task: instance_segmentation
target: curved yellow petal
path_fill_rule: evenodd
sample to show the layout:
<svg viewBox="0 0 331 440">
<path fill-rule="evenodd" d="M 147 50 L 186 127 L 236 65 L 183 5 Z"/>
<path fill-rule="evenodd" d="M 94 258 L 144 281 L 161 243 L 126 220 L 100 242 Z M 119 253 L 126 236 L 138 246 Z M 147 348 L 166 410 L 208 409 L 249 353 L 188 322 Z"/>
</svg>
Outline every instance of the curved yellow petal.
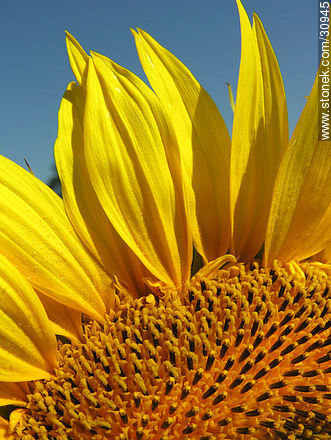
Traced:
<svg viewBox="0 0 331 440">
<path fill-rule="evenodd" d="M 216 260 L 209 262 L 200 269 L 193 277 L 191 282 L 193 282 L 193 280 L 201 280 L 201 278 L 205 277 L 214 276 L 212 275 L 216 273 L 215 272 L 229 263 L 234 263 L 237 261 L 235 257 L 231 254 L 227 254 L 217 258 Z"/>
<path fill-rule="evenodd" d="M 74 37 L 68 32 L 66 32 L 66 43 L 68 55 L 71 67 L 74 74 L 79 84 L 81 84 L 82 80 L 88 60 L 88 56 L 80 45 Z"/>
<path fill-rule="evenodd" d="M 49 297 L 39 293 L 39 298 L 42 303 L 53 328 L 53 332 L 57 335 L 61 335 L 71 340 L 75 339 L 79 339 L 82 335 L 82 328 L 81 313 L 58 302 Z"/>
<path fill-rule="evenodd" d="M 189 237 L 186 215 L 180 178 L 178 146 L 167 125 L 161 109 L 157 104 L 156 98 L 144 83 L 129 72 L 107 59 L 96 56 L 90 61 L 87 78 L 84 120 L 84 143 L 86 163 L 93 188 L 106 214 L 116 231 L 146 267 L 158 280 L 170 286 L 180 287 L 189 277 L 192 247 Z"/>
<path fill-rule="evenodd" d="M 114 296 L 112 288 L 112 280 L 85 248 L 76 235 L 66 216 L 61 199 L 44 184 L 32 175 L 8 159 L 0 156 L 0 247 L 3 254 L 18 267 L 35 289 L 61 303 L 98 319 L 102 319 L 102 315 L 106 312 L 105 302 L 114 302 Z"/>
<path fill-rule="evenodd" d="M 165 110 L 174 127 L 180 148 L 183 166 L 189 186 L 188 191 L 190 214 L 190 221 L 196 248 L 206 261 L 213 260 L 227 252 L 230 238 L 229 194 L 230 138 L 223 119 L 216 106 L 208 94 L 196 80 L 191 73 L 179 60 L 144 31 L 139 30 L 138 34 L 133 31 L 140 60 L 144 70 L 152 87 L 160 99 Z"/>
<path fill-rule="evenodd" d="M 0 382 L 0 406 L 12 405 L 19 406 L 25 406 L 28 401 L 27 395 L 29 392 L 26 382 L 19 382 L 15 383 L 9 382 Z"/>
<path fill-rule="evenodd" d="M 57 168 L 61 182 L 64 205 L 68 216 L 77 233 L 81 239 L 106 269 L 111 273 L 116 275 L 126 286 L 132 295 L 136 296 L 138 292 L 142 293 L 146 287 L 143 281 L 144 277 L 149 275 L 141 262 L 119 236 L 106 215 L 92 186 L 86 165 L 84 150 L 84 125 L 83 121 L 85 100 L 85 93 L 82 87 L 78 87 L 75 83 L 70 83 L 63 97 L 59 112 L 58 135 L 55 145 L 55 157 Z"/>
<path fill-rule="evenodd" d="M 233 124 L 230 179 L 230 201 L 232 221 L 232 249 L 235 255 L 246 260 L 254 257 L 258 252 L 263 244 L 274 184 L 279 164 L 288 141 L 288 130 L 285 94 L 277 60 L 260 21 L 255 14 L 253 29 L 241 2 L 237 1 L 240 18 L 242 39 L 241 59 Z"/>
<path fill-rule="evenodd" d="M 26 414 L 26 410 L 21 408 L 17 408 L 10 412 L 9 418 L 9 422 L 4 418 L 0 416 L 0 440 L 17 440 L 17 434 L 14 434 L 16 425 L 21 421 Z"/>
<path fill-rule="evenodd" d="M 318 125 L 318 106 L 320 105 L 318 91 L 318 80 L 321 67 L 317 75 L 311 92 L 292 136 L 287 150 L 284 156 L 276 181 L 266 237 L 265 248 L 265 259 L 268 264 L 275 258 L 285 261 L 293 259 L 300 260 L 311 256 L 323 250 L 331 238 L 331 163 L 330 159 L 331 141 L 324 141 L 318 140 L 322 129 Z"/>
<path fill-rule="evenodd" d="M 8 421 L 1 417 L 0 418 L 0 440 L 12 440 L 13 438 L 13 437 L 10 433 L 10 426 Z"/>
<path fill-rule="evenodd" d="M 0 256 L 0 293 L 1 297 L 0 308 L 0 381 L 6 381 L 10 382 L 41 379 L 49 377 L 56 365 L 56 339 L 45 311 L 37 295 L 23 276 L 5 257 Z"/>
<path fill-rule="evenodd" d="M 85 91 L 86 81 L 82 81 L 82 74 L 76 74 L 77 70 L 84 71 L 88 57 L 74 38 L 67 33 L 67 43 L 70 61 L 74 72 L 82 87 L 78 88 L 70 84 L 62 102 L 59 114 L 59 133 L 55 149 L 55 153 L 57 165 L 62 184 L 65 207 L 71 221 L 80 237 L 98 259 L 109 271 L 117 276 L 126 287 L 135 295 L 143 293 L 146 288 L 143 278 L 151 278 L 152 274 L 123 240 L 109 220 L 92 186 L 87 169 L 85 157 L 84 134 L 86 130 L 83 119 L 85 103 Z M 164 117 L 160 113 L 160 107 L 155 96 L 146 85 L 133 74 L 98 54 L 93 54 L 111 70 L 117 70 L 119 74 L 126 78 L 139 89 L 143 88 L 142 93 L 147 97 L 154 117 L 159 119 Z M 187 238 L 186 219 L 182 219 L 181 225 L 177 225 L 179 248 L 185 248 L 181 256 L 181 269 L 186 279 L 191 259 L 190 255 L 191 251 Z M 177 155 L 176 147 L 164 145 L 168 148 L 166 153 L 171 173 L 175 182 L 177 204 L 183 206 L 180 202 L 182 182 L 177 182 L 180 176 L 178 158 L 172 157 Z M 169 143 L 169 136 L 165 121 L 162 120 L 159 126 L 165 144 Z"/>
</svg>

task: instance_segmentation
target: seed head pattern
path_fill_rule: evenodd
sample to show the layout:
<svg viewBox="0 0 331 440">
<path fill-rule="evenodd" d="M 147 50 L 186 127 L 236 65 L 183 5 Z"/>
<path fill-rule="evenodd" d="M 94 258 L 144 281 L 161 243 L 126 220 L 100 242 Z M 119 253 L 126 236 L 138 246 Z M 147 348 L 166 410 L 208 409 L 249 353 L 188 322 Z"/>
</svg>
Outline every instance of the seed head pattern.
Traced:
<svg viewBox="0 0 331 440">
<path fill-rule="evenodd" d="M 59 365 L 52 380 L 31 382 L 29 400 L 25 415 L 16 427 L 16 439 L 67 440 L 107 439 L 118 440 L 187 440 L 310 439 L 327 440 L 331 432 L 331 353 L 330 316 L 331 306 L 330 283 L 324 271 L 309 263 L 301 264 L 298 273 L 274 261 L 272 268 L 264 268 L 255 263 L 251 265 L 237 264 L 228 269 L 219 270 L 208 278 L 196 276 L 182 295 L 168 293 L 121 301 L 114 318 L 108 317 L 103 325 L 91 320 L 84 324 L 83 342 L 68 344 L 59 342 Z"/>
</svg>

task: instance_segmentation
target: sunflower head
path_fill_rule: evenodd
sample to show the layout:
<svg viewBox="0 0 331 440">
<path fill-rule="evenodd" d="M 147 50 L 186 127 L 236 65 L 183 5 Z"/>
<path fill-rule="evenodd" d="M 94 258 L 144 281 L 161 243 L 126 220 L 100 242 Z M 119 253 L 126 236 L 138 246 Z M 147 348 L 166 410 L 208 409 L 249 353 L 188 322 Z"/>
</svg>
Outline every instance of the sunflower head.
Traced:
<svg viewBox="0 0 331 440">
<path fill-rule="evenodd" d="M 0 307 L 0 406 L 4 408 L 0 422 L 0 439 L 13 440 L 252 440 L 327 440 L 331 434 L 330 273 L 331 188 L 330 141 L 321 141 L 318 117 L 318 72 L 310 95 L 290 141 L 284 89 L 277 59 L 259 18 L 255 14 L 252 26 L 241 3 L 237 0 L 242 32 L 242 51 L 234 114 L 232 139 L 214 102 L 188 69 L 174 56 L 143 30 L 133 31 L 139 56 L 152 89 L 131 72 L 98 53 L 87 55 L 77 41 L 67 33 L 68 55 L 77 81 L 70 83 L 61 102 L 55 156 L 62 187 L 63 201 L 36 178 L 7 159 L 0 157 L 0 288 L 3 297 Z"/>
</svg>

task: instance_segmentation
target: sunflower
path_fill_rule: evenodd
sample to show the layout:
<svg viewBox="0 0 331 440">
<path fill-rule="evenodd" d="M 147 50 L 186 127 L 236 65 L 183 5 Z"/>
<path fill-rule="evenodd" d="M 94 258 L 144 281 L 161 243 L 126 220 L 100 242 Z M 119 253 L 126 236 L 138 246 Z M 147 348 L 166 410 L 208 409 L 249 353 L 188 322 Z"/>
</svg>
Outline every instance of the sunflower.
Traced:
<svg viewBox="0 0 331 440">
<path fill-rule="evenodd" d="M 217 107 L 186 67 L 143 30 L 133 31 L 141 62 L 152 89 L 135 75 L 98 53 L 86 54 L 75 39 L 67 33 L 68 54 L 77 82 L 69 84 L 61 103 L 55 155 L 63 193 L 62 200 L 34 176 L 2 156 L 0 160 L 0 291 L 0 402 L 3 416 L 0 420 L 0 438 L 16 440 L 115 440 L 328 439 L 331 433 L 330 276 L 330 141 L 319 141 L 318 110 L 318 75 L 290 141 L 284 90 L 277 60 L 259 18 L 255 15 L 252 26 L 241 3 L 237 0 L 242 32 L 242 51 L 234 115 L 232 141 Z"/>
</svg>

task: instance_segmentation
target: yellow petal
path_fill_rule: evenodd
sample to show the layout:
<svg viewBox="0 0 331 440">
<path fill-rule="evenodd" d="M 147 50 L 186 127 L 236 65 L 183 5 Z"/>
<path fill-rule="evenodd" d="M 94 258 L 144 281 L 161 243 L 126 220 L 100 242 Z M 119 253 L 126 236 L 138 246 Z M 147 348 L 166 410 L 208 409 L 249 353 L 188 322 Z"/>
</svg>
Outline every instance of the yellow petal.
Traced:
<svg viewBox="0 0 331 440">
<path fill-rule="evenodd" d="M 190 221 L 196 248 L 206 261 L 213 260 L 228 251 L 230 237 L 229 190 L 230 138 L 223 119 L 216 106 L 208 94 L 195 79 L 191 73 L 180 61 L 145 32 L 139 29 L 139 34 L 133 31 L 141 63 L 152 87 L 160 99 L 165 110 L 174 127 L 181 151 L 181 157 L 189 186 L 188 191 L 190 214 Z"/>
<path fill-rule="evenodd" d="M 26 280 L 6 258 L 0 255 L 0 290 L 1 294 L 0 315 L 0 381 L 6 381 L 10 382 L 41 379 L 49 377 L 56 365 L 56 339 L 45 311 L 37 295 Z"/>
<path fill-rule="evenodd" d="M 82 332 L 82 328 L 81 313 L 62 304 L 42 294 L 39 294 L 39 298 L 41 301 L 44 307 L 53 329 L 53 332 L 57 335 L 61 335 L 66 337 L 71 340 L 76 339 L 80 339 Z"/>
<path fill-rule="evenodd" d="M 26 410 L 23 408 L 19 408 L 14 410 L 10 413 L 9 422 L 9 429 L 10 433 L 14 433 L 16 425 L 21 422 L 26 415 Z M 18 437 L 14 434 L 9 437 L 9 440 L 16 440 L 17 438 Z"/>
<path fill-rule="evenodd" d="M 84 125 L 83 118 L 85 101 L 84 80 L 81 88 L 70 85 L 63 99 L 59 114 L 59 133 L 55 149 L 55 153 L 57 165 L 62 184 L 64 200 L 67 213 L 79 236 L 108 270 L 113 273 L 128 287 L 132 294 L 143 293 L 146 287 L 142 279 L 151 277 L 151 274 L 135 254 L 124 242 L 106 215 L 91 184 L 86 165 L 84 150 Z M 82 83 L 82 75 L 76 71 L 85 71 L 86 62 L 88 58 L 77 41 L 67 33 L 67 43 L 70 61 L 78 82 Z M 110 69 L 117 69 L 139 88 L 143 88 L 142 93 L 149 96 L 150 104 L 157 118 L 160 111 L 156 98 L 144 83 L 132 74 L 104 57 L 94 54 L 108 64 Z M 182 264 L 188 267 L 190 263 L 190 256 L 184 256 Z M 179 202 L 181 189 L 177 191 L 178 205 L 183 203 Z M 184 218 L 183 237 L 185 234 L 186 221 Z M 182 182 L 176 183 L 177 188 L 182 187 Z M 162 120 L 160 130 L 164 130 L 164 124 Z M 167 151 L 168 157 L 176 153 Z M 170 159 L 169 161 L 178 162 L 178 159 Z M 181 172 L 177 170 L 173 178 Z M 166 137 L 166 132 L 160 134 Z M 185 274 L 188 269 L 184 268 Z M 189 246 L 185 243 L 185 247 Z"/>
<path fill-rule="evenodd" d="M 81 84 L 84 73 L 88 59 L 88 56 L 83 49 L 76 40 L 70 33 L 66 32 L 66 42 L 67 50 L 71 67 L 74 74 L 79 84 Z"/>
<path fill-rule="evenodd" d="M 27 396 L 29 391 L 26 382 L 19 382 L 15 383 L 7 382 L 0 382 L 0 406 L 12 405 L 21 406 L 25 406 L 28 401 Z"/>
<path fill-rule="evenodd" d="M 324 249 L 317 254 L 316 255 L 314 259 L 317 261 L 320 261 L 326 264 L 331 263 L 331 239 L 326 242 Z"/>
<path fill-rule="evenodd" d="M 114 301 L 114 297 L 111 285 L 112 281 L 85 248 L 77 237 L 65 214 L 62 201 L 54 192 L 32 175 L 8 159 L 0 156 L 0 244 L 1 252 L 19 268 L 36 290 L 66 305 L 100 320 L 106 310 L 105 302 Z"/>
<path fill-rule="evenodd" d="M 77 233 L 81 239 L 106 269 L 117 276 L 126 286 L 134 297 L 139 292 L 143 292 L 145 288 L 143 277 L 148 275 L 142 263 L 123 241 L 110 222 L 104 211 L 92 186 L 86 165 L 84 150 L 84 134 L 83 121 L 85 94 L 83 88 L 78 87 L 75 83 L 71 83 L 63 97 L 59 112 L 59 124 L 58 135 L 55 145 L 55 157 L 57 168 L 61 182 L 63 198 L 66 212 Z"/>
<path fill-rule="evenodd" d="M 144 83 L 132 74 L 109 60 L 95 56 L 94 61 L 90 60 L 87 78 L 84 120 L 84 144 L 87 167 L 94 190 L 106 214 L 116 231 L 151 273 L 160 281 L 171 286 L 181 287 L 189 276 L 192 247 L 189 237 L 180 176 L 178 147 L 164 120 L 162 110 L 157 104 L 155 96 Z"/>
<path fill-rule="evenodd" d="M 230 186 L 230 201 L 232 220 L 233 252 L 242 259 L 248 259 L 257 254 L 263 244 L 276 174 L 279 166 L 280 161 L 288 141 L 287 112 L 283 84 L 276 58 L 266 34 L 258 17 L 254 16 L 253 30 L 241 2 L 237 0 L 240 18 L 242 39 L 241 59 L 233 126 L 231 157 Z"/>
<path fill-rule="evenodd" d="M 204 277 L 209 278 L 207 277 L 212 276 L 216 273 L 215 272 L 229 263 L 236 263 L 236 259 L 233 255 L 229 254 L 226 254 L 210 262 L 205 265 L 196 273 L 192 279 L 192 283 L 194 279 L 200 280 Z"/>
<path fill-rule="evenodd" d="M 1 417 L 0 418 L 0 440 L 12 440 L 13 437 L 10 433 L 10 426 L 8 421 Z"/>
<path fill-rule="evenodd" d="M 23 419 L 26 414 L 26 410 L 21 408 L 17 408 L 10 412 L 9 421 L 0 416 L 0 440 L 17 440 L 17 436 L 18 435 L 14 434 L 16 425 Z"/>
<path fill-rule="evenodd" d="M 265 250 L 266 260 L 268 264 L 275 258 L 285 261 L 293 259 L 300 260 L 311 256 L 323 250 L 331 238 L 331 163 L 330 158 L 331 142 L 318 140 L 322 129 L 318 125 L 318 109 L 320 105 L 318 91 L 318 80 L 322 65 L 316 77 L 313 87 L 290 141 L 289 146 L 284 156 L 276 181 L 266 237 Z"/>
</svg>

